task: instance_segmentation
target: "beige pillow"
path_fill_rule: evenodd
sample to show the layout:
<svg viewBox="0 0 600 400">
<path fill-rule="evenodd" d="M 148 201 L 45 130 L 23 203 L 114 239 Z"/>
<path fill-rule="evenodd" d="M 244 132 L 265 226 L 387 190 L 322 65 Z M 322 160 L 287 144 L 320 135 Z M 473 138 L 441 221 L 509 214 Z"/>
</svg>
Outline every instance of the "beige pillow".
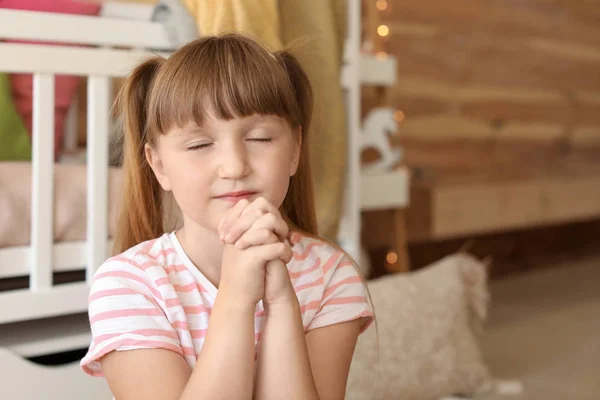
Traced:
<svg viewBox="0 0 600 400">
<path fill-rule="evenodd" d="M 378 323 L 379 349 L 377 353 L 376 330 L 374 325 L 359 337 L 350 372 L 346 398 L 351 400 L 386 399 L 419 400 L 435 400 L 444 396 L 457 395 L 471 396 L 489 391 L 492 386 L 491 375 L 483 360 L 478 340 L 487 311 L 488 297 L 486 265 L 466 254 L 457 254 L 447 257 L 425 268 L 411 273 L 391 275 L 368 282 Z"/>
</svg>

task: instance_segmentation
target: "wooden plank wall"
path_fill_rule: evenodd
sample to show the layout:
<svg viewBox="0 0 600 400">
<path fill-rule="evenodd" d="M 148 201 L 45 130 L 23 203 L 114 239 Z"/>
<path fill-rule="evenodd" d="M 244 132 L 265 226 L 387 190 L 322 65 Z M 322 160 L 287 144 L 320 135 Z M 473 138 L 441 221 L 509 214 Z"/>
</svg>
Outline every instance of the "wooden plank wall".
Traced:
<svg viewBox="0 0 600 400">
<path fill-rule="evenodd" d="M 384 39 L 384 48 L 398 58 L 398 83 L 387 95 L 386 102 L 407 114 L 400 133 L 407 140 L 430 141 L 477 140 L 544 142 L 559 141 L 575 148 L 600 145 L 600 1 L 525 0 L 430 0 L 410 1 L 388 0 L 388 9 L 380 14 L 381 22 L 389 26 L 390 32 Z M 365 104 L 376 104 L 375 93 L 366 91 Z"/>
</svg>

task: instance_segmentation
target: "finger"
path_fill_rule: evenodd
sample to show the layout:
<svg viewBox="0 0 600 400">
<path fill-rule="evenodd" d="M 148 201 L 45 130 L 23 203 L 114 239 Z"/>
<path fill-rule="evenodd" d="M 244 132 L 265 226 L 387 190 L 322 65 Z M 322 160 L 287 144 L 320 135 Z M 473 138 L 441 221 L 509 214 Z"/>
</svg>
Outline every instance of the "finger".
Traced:
<svg viewBox="0 0 600 400">
<path fill-rule="evenodd" d="M 223 230 L 224 239 L 225 243 L 234 243 L 247 231 L 253 226 L 253 224 L 263 216 L 264 210 L 256 209 L 252 211 L 240 216 L 233 224 L 228 230 Z"/>
<path fill-rule="evenodd" d="M 270 213 L 275 214 L 279 218 L 281 218 L 281 215 L 277 207 L 276 207 L 271 203 L 263 197 L 260 197 L 255 200 L 246 208 L 245 212 L 248 212 L 252 210 L 257 209 L 263 210 L 265 214 Z"/>
<path fill-rule="evenodd" d="M 278 259 L 287 259 L 291 250 L 287 245 L 279 241 L 278 242 L 261 246 L 255 247 L 257 256 L 265 262 L 266 262 Z"/>
<path fill-rule="evenodd" d="M 269 229 L 276 234 L 280 241 L 284 241 L 287 236 L 289 232 L 289 228 L 286 222 L 281 218 L 269 213 L 264 215 L 259 219 L 252 225 L 251 229 Z"/>
<path fill-rule="evenodd" d="M 219 229 L 219 235 L 221 238 L 221 240 L 224 240 L 226 234 L 230 228 L 233 223 L 237 220 L 244 210 L 249 204 L 248 200 L 242 199 L 235 204 L 228 212 L 224 220 L 223 220 Z"/>
<path fill-rule="evenodd" d="M 251 246 L 256 246 L 268 244 L 275 243 L 279 241 L 278 237 L 270 230 L 266 229 L 261 229 L 257 230 L 250 230 L 244 233 L 240 239 L 235 242 L 235 247 L 238 249 L 243 250 Z"/>
<path fill-rule="evenodd" d="M 293 256 L 293 252 L 290 246 L 286 244 L 285 245 L 286 248 L 285 248 L 283 256 L 281 259 L 283 261 L 287 264 L 290 262 Z"/>
</svg>

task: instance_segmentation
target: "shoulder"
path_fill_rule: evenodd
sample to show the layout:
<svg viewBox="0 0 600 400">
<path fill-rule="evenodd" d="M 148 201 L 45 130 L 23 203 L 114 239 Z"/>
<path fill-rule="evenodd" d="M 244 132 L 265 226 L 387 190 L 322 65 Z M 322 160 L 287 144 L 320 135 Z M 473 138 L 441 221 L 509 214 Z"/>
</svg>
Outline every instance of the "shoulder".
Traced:
<svg viewBox="0 0 600 400">
<path fill-rule="evenodd" d="M 145 292 L 153 292 L 156 280 L 166 276 L 169 268 L 175 262 L 176 252 L 167 233 L 157 238 L 143 242 L 125 251 L 106 260 L 95 272 L 92 282 L 92 292 L 107 289 L 124 286 L 137 288 Z"/>
<path fill-rule="evenodd" d="M 314 270 L 318 270 L 319 274 L 324 277 L 331 276 L 336 269 L 343 266 L 354 266 L 349 257 L 343 250 L 320 238 L 312 237 L 301 233 L 293 232 L 290 238 L 292 246 L 293 256 L 289 266 L 290 273 L 293 274 L 305 273 Z"/>
</svg>

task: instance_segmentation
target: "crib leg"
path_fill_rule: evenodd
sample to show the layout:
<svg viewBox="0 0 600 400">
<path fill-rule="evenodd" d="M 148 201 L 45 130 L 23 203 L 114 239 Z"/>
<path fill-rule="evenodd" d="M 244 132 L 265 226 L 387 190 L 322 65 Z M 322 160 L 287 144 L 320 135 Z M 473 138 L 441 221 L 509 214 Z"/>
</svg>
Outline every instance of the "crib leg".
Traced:
<svg viewBox="0 0 600 400">
<path fill-rule="evenodd" d="M 392 247 L 398 258 L 396 263 L 391 264 L 387 264 L 388 268 L 388 272 L 392 273 L 407 272 L 410 270 L 410 265 L 408 249 L 406 225 L 405 210 L 403 209 L 395 209 L 393 212 L 393 232 Z"/>
</svg>

